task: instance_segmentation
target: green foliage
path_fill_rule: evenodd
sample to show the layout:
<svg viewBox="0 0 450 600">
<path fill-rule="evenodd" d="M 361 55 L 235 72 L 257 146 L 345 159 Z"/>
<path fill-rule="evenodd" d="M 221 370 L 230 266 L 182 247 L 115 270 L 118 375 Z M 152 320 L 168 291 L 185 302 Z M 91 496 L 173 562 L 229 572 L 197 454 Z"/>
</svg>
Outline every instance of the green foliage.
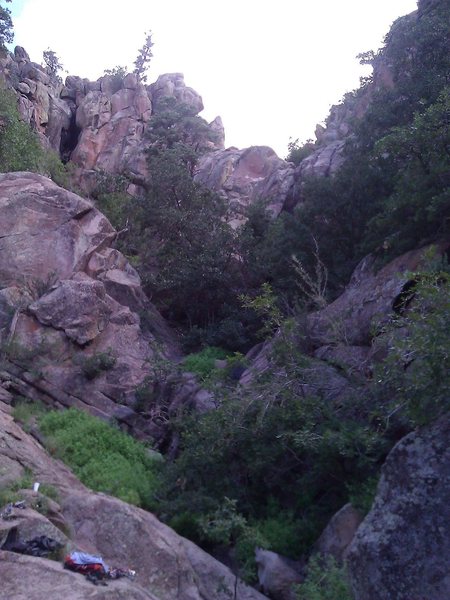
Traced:
<svg viewBox="0 0 450 600">
<path fill-rule="evenodd" d="M 412 274 L 411 279 L 416 281 L 413 297 L 410 304 L 387 331 L 385 335 L 389 353 L 387 358 L 376 373 L 376 388 L 379 394 L 392 399 L 390 404 L 388 418 L 399 412 L 407 415 L 412 425 L 422 425 L 432 421 L 448 412 L 450 408 L 450 359 L 448 351 L 450 344 L 450 276 L 448 271 L 432 271 Z"/>
<path fill-rule="evenodd" d="M 43 160 L 44 152 L 41 147 L 38 138 L 31 130 L 28 125 L 20 120 L 15 98 L 14 93 L 8 90 L 0 88 L 0 163 L 1 171 L 5 172 L 12 171 L 30 171 L 41 172 L 44 167 Z"/>
<path fill-rule="evenodd" d="M 144 44 L 140 50 L 139 49 L 138 55 L 134 63 L 135 68 L 134 72 L 140 82 L 146 82 L 147 79 L 146 72 L 151 59 L 153 56 L 152 49 L 153 45 L 151 32 L 145 32 L 145 40 Z"/>
<path fill-rule="evenodd" d="M 30 422 L 44 415 L 46 411 L 45 407 L 42 403 L 38 402 L 31 402 L 25 398 L 21 399 L 19 398 L 16 403 L 13 410 L 13 416 L 16 421 L 20 422 L 25 431 L 29 430 Z"/>
<path fill-rule="evenodd" d="M 164 489 L 161 495 L 163 512 L 169 515 L 186 512 L 189 508 L 195 515 L 211 515 L 221 508 L 223 496 L 236 501 L 236 509 L 271 547 L 296 557 L 310 549 L 326 522 L 348 499 L 348 485 L 366 481 L 369 474 L 376 474 L 389 444 L 370 423 L 370 419 L 360 400 L 341 399 L 337 406 L 325 396 L 311 394 L 311 389 L 319 390 L 315 366 L 298 352 L 294 332 L 290 331 L 278 336 L 272 361 L 273 367 L 251 383 L 253 387 L 229 389 L 222 387 L 215 391 L 218 407 L 215 411 L 193 418 L 184 417 L 179 426 L 181 430 L 181 452 L 176 461 L 169 466 L 164 476 Z M 272 509 L 275 501 L 278 510 Z"/>
<path fill-rule="evenodd" d="M 297 596 L 298 600 L 353 600 L 353 596 L 347 578 L 345 568 L 338 566 L 332 557 L 323 558 L 318 556 L 311 559 L 308 564 L 308 571 L 305 581 L 301 585 L 297 586 Z"/>
<path fill-rule="evenodd" d="M 315 145 L 311 139 L 307 140 L 304 144 L 300 144 L 298 138 L 294 140 L 291 139 L 288 144 L 288 154 L 285 160 L 289 162 L 293 162 L 296 166 L 300 164 L 304 159 L 314 152 L 315 148 Z"/>
<path fill-rule="evenodd" d="M 54 51 L 47 47 L 47 50 L 43 51 L 43 60 L 45 69 L 50 78 L 53 83 L 62 83 L 62 79 L 58 73 L 63 69 L 63 65 L 60 61 L 59 57 Z"/>
<path fill-rule="evenodd" d="M 125 501 L 150 509 L 155 508 L 155 497 L 158 487 L 158 473 L 160 461 L 150 455 L 144 445 L 102 421 L 87 414 L 74 409 L 61 412 L 49 412 L 39 420 L 41 429 L 46 438 L 46 446 L 51 452 L 69 465 L 84 484 L 93 489 L 116 496 Z"/>
<path fill-rule="evenodd" d="M 366 515 L 371 509 L 376 493 L 379 477 L 374 476 L 369 478 L 365 481 L 356 483 L 348 486 L 349 492 L 349 500 L 353 507 L 361 512 L 361 514 Z"/>
<path fill-rule="evenodd" d="M 137 256 L 138 268 L 144 280 L 145 288 L 165 317 L 189 327 L 196 325 L 203 327 L 213 324 L 227 299 L 234 296 L 229 270 L 234 248 L 234 233 L 225 221 L 226 209 L 224 201 L 192 180 L 192 171 L 208 130 L 204 120 L 194 115 L 190 106 L 174 104 L 169 98 L 166 108 L 150 119 L 147 138 L 149 143 L 148 162 L 150 176 L 146 186 L 146 196 L 135 199 L 130 205 L 130 229 L 123 242 L 127 247 L 126 253 Z"/>
<path fill-rule="evenodd" d="M 216 368 L 215 363 L 216 360 L 222 360 L 227 358 L 228 354 L 225 350 L 215 347 L 207 347 L 197 353 L 189 355 L 183 359 L 184 368 L 188 371 L 197 374 L 201 380 L 205 380 L 209 378 Z"/>
<path fill-rule="evenodd" d="M 122 88 L 122 84 L 124 79 L 127 74 L 127 69 L 123 66 L 118 65 L 112 68 L 104 70 L 104 75 L 108 76 L 112 78 L 112 94 L 118 91 Z"/>
<path fill-rule="evenodd" d="M 397 254 L 404 249 L 408 249 L 421 240 L 438 232 L 443 235 L 449 231 L 450 208 L 450 87 L 446 87 L 442 92 L 435 103 L 429 106 L 424 112 L 416 113 L 411 123 L 401 127 L 396 127 L 386 136 L 377 142 L 375 149 L 378 156 L 390 161 L 396 166 L 395 184 L 392 194 L 385 199 L 379 213 L 374 217 L 369 225 L 372 231 L 372 236 L 378 235 L 377 243 L 384 241 Z"/>
<path fill-rule="evenodd" d="M 6 7 L 0 5 L 0 49 L 6 50 L 6 43 L 12 43 L 14 37 L 13 30 L 13 25 L 11 17 L 11 11 Z M 3 0 L 7 3 L 11 3 L 11 0 Z"/>
<path fill-rule="evenodd" d="M 51 177 L 55 182 L 64 187 L 69 187 L 67 171 L 54 151 L 43 149 L 37 135 L 20 118 L 17 106 L 17 101 L 13 92 L 0 86 L 0 168 L 2 172 L 17 171 L 28 171 L 37 172 Z"/>
<path fill-rule="evenodd" d="M 98 352 L 86 358 L 84 358 L 81 364 L 81 368 L 83 373 L 88 380 L 92 380 L 103 372 L 112 369 L 116 363 L 116 358 L 112 355 L 112 351 L 111 349 L 106 352 Z"/>
</svg>

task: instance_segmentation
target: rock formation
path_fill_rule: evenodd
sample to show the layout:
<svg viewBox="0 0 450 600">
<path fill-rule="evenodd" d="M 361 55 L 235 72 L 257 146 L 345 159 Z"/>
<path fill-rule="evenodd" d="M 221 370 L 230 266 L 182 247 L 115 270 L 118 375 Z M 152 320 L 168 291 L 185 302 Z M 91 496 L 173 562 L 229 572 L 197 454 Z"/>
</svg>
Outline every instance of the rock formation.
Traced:
<svg viewBox="0 0 450 600">
<path fill-rule="evenodd" d="M 273 218 L 278 216 L 282 209 L 288 193 L 292 185 L 294 172 L 293 166 L 279 158 L 272 149 L 265 147 L 251 147 L 243 150 L 231 148 L 206 154 L 199 162 L 195 180 L 212 190 L 217 192 L 229 202 L 232 214 L 231 223 L 236 226 L 245 221 L 245 209 L 250 205 L 262 199 Z"/>
<path fill-rule="evenodd" d="M 348 565 L 356 600 L 442 600 L 450 596 L 450 570 L 448 558 L 450 553 L 448 526 L 450 519 L 450 426 L 448 418 L 434 425 L 410 434 L 396 445 L 389 455 L 383 468 L 374 504 L 357 532 L 348 554 Z"/>
<path fill-rule="evenodd" d="M 0 377 L 17 394 L 33 399 L 39 398 L 53 406 L 78 406 L 105 418 L 115 417 L 141 436 L 151 434 L 151 423 L 134 411 L 134 391 L 144 380 L 157 353 L 167 357 L 177 353 L 175 338 L 142 291 L 138 274 L 118 251 L 110 248 L 116 234 L 107 220 L 91 203 L 59 187 L 43 176 L 27 173 L 0 175 L 0 208 L 2 215 L 0 226 L 0 332 L 6 364 Z M 154 333 L 144 333 L 140 326 L 139 312 L 148 312 Z M 98 372 L 89 372 L 91 362 L 100 361 Z"/>
</svg>

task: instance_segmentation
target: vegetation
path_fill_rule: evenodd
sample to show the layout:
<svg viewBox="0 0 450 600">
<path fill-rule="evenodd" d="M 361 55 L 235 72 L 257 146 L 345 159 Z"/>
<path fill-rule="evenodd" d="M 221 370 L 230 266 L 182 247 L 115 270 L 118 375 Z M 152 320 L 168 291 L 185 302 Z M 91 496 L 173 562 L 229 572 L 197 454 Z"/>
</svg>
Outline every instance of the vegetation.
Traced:
<svg viewBox="0 0 450 600">
<path fill-rule="evenodd" d="M 44 149 L 41 145 L 37 134 L 31 130 L 29 126 L 21 120 L 18 110 L 16 97 L 13 92 L 0 86 L 0 168 L 2 172 L 17 171 L 28 171 L 37 172 L 51 177 L 55 182 L 67 187 L 67 173 L 64 166 L 54 151 Z"/>
<path fill-rule="evenodd" d="M 75 409 L 70 409 L 63 412 L 50 411 L 39 419 L 40 427 L 46 438 L 46 445 L 50 452 L 68 464 L 84 484 L 95 490 L 111 494 L 123 500 L 151 510 L 155 508 L 155 494 L 158 488 L 159 460 L 144 445 L 99 419 Z"/>
<path fill-rule="evenodd" d="M 50 78 L 53 83 L 62 83 L 62 79 L 58 73 L 64 68 L 59 58 L 55 52 L 49 48 L 43 52 L 43 60 L 46 71 Z"/>
<path fill-rule="evenodd" d="M 13 30 L 13 25 L 11 17 L 11 11 L 5 6 L 0 6 L 0 49 L 5 50 L 7 43 L 12 43 L 14 37 Z M 4 0 L 5 3 L 10 3 L 12 0 Z"/>
<path fill-rule="evenodd" d="M 106 352 L 98 352 L 84 359 L 81 364 L 82 372 L 88 380 L 92 380 L 103 372 L 112 369 L 116 362 L 116 358 L 112 354 L 111 349 Z"/>
<path fill-rule="evenodd" d="M 146 73 L 150 61 L 153 55 L 152 50 L 153 45 L 151 32 L 145 32 L 145 40 L 144 44 L 140 50 L 136 59 L 134 63 L 135 67 L 134 73 L 135 73 L 139 81 L 145 82 L 147 78 Z"/>
<path fill-rule="evenodd" d="M 348 582 L 346 576 L 345 568 L 339 567 L 334 560 L 330 557 L 326 559 L 319 556 L 311 559 L 308 564 L 308 570 L 305 582 L 298 586 L 297 597 L 298 600 L 353 600 L 353 596 Z"/>
</svg>

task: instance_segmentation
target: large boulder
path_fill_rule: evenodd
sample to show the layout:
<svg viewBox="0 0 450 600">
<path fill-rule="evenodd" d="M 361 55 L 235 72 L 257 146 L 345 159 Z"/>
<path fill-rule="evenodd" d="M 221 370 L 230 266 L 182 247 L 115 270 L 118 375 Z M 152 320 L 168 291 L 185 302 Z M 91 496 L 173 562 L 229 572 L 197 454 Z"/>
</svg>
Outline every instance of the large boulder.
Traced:
<svg viewBox="0 0 450 600">
<path fill-rule="evenodd" d="M 333 344 L 344 344 L 348 346 L 369 346 L 375 334 L 383 328 L 397 311 L 401 310 L 403 302 L 408 296 L 409 290 L 415 284 L 412 274 L 424 263 L 429 247 L 408 252 L 393 260 L 379 270 L 376 269 L 376 256 L 369 256 L 362 260 L 355 270 L 347 287 L 339 297 L 325 308 L 308 316 L 308 330 L 312 343 L 317 347 Z M 437 245 L 438 252 L 444 252 L 450 244 L 444 242 Z"/>
<path fill-rule="evenodd" d="M 348 549 L 362 520 L 362 514 L 349 503 L 347 503 L 331 518 L 314 547 L 314 551 L 323 556 L 332 556 L 339 564 L 344 561 Z"/>
<path fill-rule="evenodd" d="M 295 590 L 295 586 L 301 583 L 304 579 L 303 569 L 304 565 L 289 559 L 271 551 L 257 548 L 255 552 L 255 558 L 258 568 L 258 579 L 261 590 L 275 600 L 296 600 L 297 596 Z"/>
<path fill-rule="evenodd" d="M 221 195 L 229 203 L 232 215 L 230 224 L 237 226 L 246 220 L 246 208 L 258 201 L 265 201 L 267 208 L 273 217 L 278 216 L 284 205 L 288 193 L 292 185 L 294 176 L 294 166 L 279 158 L 271 148 L 255 146 L 242 150 L 234 148 L 208 153 L 200 159 L 195 177 L 195 180 Z"/>
<path fill-rule="evenodd" d="M 158 77 L 157 81 L 149 86 L 150 91 L 155 113 L 160 109 L 161 101 L 167 98 L 175 98 L 180 103 L 190 106 L 196 115 L 204 109 L 202 98 L 196 91 L 191 88 L 186 86 L 183 74 L 179 73 L 171 73 L 169 74 L 164 74 Z"/>
<path fill-rule="evenodd" d="M 348 553 L 348 568 L 356 600 L 447 600 L 450 596 L 450 467 L 450 422 L 447 416 L 434 425 L 410 434 L 396 445 L 389 455 L 383 468 L 375 500 L 371 510 L 357 531 Z"/>
</svg>

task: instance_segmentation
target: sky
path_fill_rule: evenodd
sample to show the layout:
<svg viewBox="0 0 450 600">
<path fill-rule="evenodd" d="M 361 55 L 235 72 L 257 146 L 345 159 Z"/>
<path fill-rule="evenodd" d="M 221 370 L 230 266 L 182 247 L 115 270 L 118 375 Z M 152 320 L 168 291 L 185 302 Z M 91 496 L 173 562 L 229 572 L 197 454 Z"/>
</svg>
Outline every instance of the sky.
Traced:
<svg viewBox="0 0 450 600">
<path fill-rule="evenodd" d="M 368 74 L 371 68 L 360 65 L 356 57 L 361 52 L 378 49 L 393 20 L 416 9 L 416 0 L 121 0 L 13 0 L 11 5 L 15 34 L 14 45 L 23 45 L 35 62 L 42 62 L 42 52 L 49 47 L 56 52 L 69 74 L 96 79 L 107 69 L 121 64 L 131 69 L 139 49 L 143 45 L 146 31 L 152 30 L 154 46 L 148 77 L 149 84 L 163 73 L 180 72 L 184 74 L 186 84 L 201 94 L 205 107 L 202 116 L 209 121 L 220 115 L 224 123 L 227 146 L 247 147 L 251 145 L 269 145 L 282 157 L 286 157 L 289 138 L 303 142 L 313 137 L 316 124 L 324 121 L 331 106 L 339 101 L 345 93 L 357 87 L 360 77 Z"/>
</svg>

